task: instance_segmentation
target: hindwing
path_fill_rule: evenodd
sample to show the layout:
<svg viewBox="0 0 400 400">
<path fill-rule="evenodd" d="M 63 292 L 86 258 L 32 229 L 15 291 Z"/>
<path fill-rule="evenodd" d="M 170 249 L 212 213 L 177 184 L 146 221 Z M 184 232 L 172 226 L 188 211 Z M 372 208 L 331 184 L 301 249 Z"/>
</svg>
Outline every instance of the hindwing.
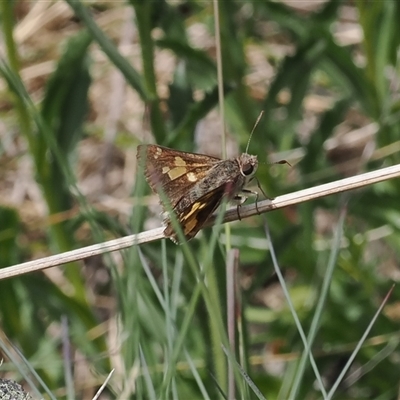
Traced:
<svg viewBox="0 0 400 400">
<path fill-rule="evenodd" d="M 177 219 L 187 240 L 193 238 L 204 225 L 209 218 L 220 205 L 225 194 L 225 185 L 216 188 L 212 191 L 206 193 L 191 204 L 182 211 L 176 214 Z M 176 242 L 177 240 L 177 236 L 171 222 L 170 218 L 165 219 L 166 227 L 164 231 L 165 236 L 169 237 Z"/>
</svg>

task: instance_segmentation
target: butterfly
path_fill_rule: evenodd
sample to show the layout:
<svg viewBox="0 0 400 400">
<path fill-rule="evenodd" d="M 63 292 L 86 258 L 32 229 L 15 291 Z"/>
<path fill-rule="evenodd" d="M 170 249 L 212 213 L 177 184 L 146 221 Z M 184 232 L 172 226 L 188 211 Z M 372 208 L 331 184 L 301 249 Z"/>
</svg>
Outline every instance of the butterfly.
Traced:
<svg viewBox="0 0 400 400">
<path fill-rule="evenodd" d="M 243 203 L 250 194 L 254 194 L 257 202 L 258 193 L 245 188 L 253 178 L 258 166 L 257 156 L 244 153 L 238 157 L 225 160 L 207 155 L 180 151 L 156 145 L 139 145 L 137 151 L 138 164 L 143 166 L 146 179 L 152 190 L 159 195 L 165 212 L 164 222 L 166 226 L 163 234 L 177 243 L 178 239 L 172 224 L 169 211 L 174 212 L 186 239 L 189 240 L 195 236 L 222 202 L 224 200 L 233 201 L 239 205 Z"/>
</svg>

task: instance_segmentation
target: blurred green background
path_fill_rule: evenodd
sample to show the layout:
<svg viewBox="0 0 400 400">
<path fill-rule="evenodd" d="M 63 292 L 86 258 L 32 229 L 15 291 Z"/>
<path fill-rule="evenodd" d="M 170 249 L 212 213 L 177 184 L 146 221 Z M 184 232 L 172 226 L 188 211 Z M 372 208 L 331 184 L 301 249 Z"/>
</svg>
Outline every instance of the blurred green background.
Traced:
<svg viewBox="0 0 400 400">
<path fill-rule="evenodd" d="M 166 240 L 0 282 L 0 339 L 1 357 L 0 376 L 26 382 L 29 376 L 35 383 L 25 388 L 46 398 L 91 399 L 112 368 L 116 370 L 100 399 L 201 399 L 205 398 L 280 399 L 358 398 L 397 399 L 399 394 L 400 293 L 397 286 L 371 329 L 366 331 L 393 282 L 399 280 L 400 229 L 400 184 L 394 179 L 340 196 L 332 196 L 231 224 L 230 237 L 223 228 L 205 229 L 192 241 L 179 247 Z M 1 1 L 2 46 L 0 108 L 0 268 L 160 226 L 158 201 L 136 171 L 136 145 L 151 142 L 177 149 L 221 156 L 221 128 L 219 123 L 214 14 L 212 1 L 81 1 Z M 265 113 L 251 140 L 249 151 L 261 160 L 257 176 L 265 192 L 272 197 L 398 163 L 400 146 L 399 68 L 400 6 L 397 1 L 221 1 L 219 6 L 228 157 L 243 152 L 260 111 Z M 313 368 L 273 267 L 271 247 L 315 359 Z M 226 265 L 231 255 L 227 241 L 238 250 L 236 308 L 228 298 Z M 228 327 L 236 332 L 235 350 L 229 350 Z M 293 167 L 270 164 L 281 159 L 288 160 Z M 235 323 L 227 323 L 227 313 L 234 313 Z M 233 376 L 228 374 L 228 365 L 233 366 Z"/>
</svg>

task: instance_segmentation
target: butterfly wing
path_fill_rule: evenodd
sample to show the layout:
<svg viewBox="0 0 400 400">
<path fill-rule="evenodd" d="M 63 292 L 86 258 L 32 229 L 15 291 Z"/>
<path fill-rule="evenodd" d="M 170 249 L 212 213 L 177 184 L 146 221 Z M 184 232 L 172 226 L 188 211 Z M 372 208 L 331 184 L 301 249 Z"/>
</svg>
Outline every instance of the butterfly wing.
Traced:
<svg viewBox="0 0 400 400">
<path fill-rule="evenodd" d="M 218 187 L 212 191 L 205 193 L 205 194 L 182 211 L 176 215 L 177 219 L 181 226 L 185 237 L 189 240 L 194 237 L 203 226 L 209 218 L 219 206 L 225 194 L 225 185 Z M 165 219 L 166 227 L 164 231 L 165 236 L 170 238 L 175 242 L 177 242 L 177 236 L 169 218 Z"/>
<path fill-rule="evenodd" d="M 146 179 L 153 191 L 158 194 L 161 192 L 169 199 L 171 208 L 174 208 L 181 198 L 193 188 L 206 174 L 212 166 L 222 161 L 221 159 L 205 155 L 179 151 L 156 145 L 139 145 L 137 151 L 137 157 L 139 164 L 143 164 Z"/>
<path fill-rule="evenodd" d="M 168 211 L 172 208 L 185 236 L 189 240 L 195 236 L 218 207 L 225 196 L 229 199 L 233 198 L 243 186 L 244 179 L 240 172 L 238 163 L 234 160 L 224 160 L 206 155 L 178 151 L 155 145 L 139 145 L 137 152 L 138 162 L 145 166 L 145 176 L 150 186 L 155 193 L 163 192 L 170 204 L 163 208 Z M 168 215 L 165 220 L 166 228 L 164 232 L 166 236 L 177 242 L 177 236 Z"/>
<path fill-rule="evenodd" d="M 181 226 L 185 237 L 189 240 L 194 237 L 205 224 L 214 212 L 220 205 L 224 198 L 230 200 L 235 193 L 238 186 L 238 179 L 230 179 L 218 184 L 214 181 L 213 185 L 210 183 L 208 190 L 199 195 L 199 185 L 194 186 L 192 190 L 186 193 L 177 204 L 174 209 L 177 219 Z M 166 223 L 165 236 L 170 237 L 173 241 L 177 242 L 177 236 L 171 222 L 168 216 L 164 221 Z M 239 176 L 239 181 L 242 179 Z"/>
</svg>

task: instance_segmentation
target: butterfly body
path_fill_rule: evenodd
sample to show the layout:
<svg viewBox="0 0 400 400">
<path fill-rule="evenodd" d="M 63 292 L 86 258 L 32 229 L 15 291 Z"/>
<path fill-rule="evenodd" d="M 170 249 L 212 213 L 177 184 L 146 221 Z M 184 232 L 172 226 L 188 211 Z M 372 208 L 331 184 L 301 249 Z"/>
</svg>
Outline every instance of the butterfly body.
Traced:
<svg viewBox="0 0 400 400">
<path fill-rule="evenodd" d="M 236 158 L 224 160 L 206 155 L 179 151 L 155 145 L 139 145 L 137 152 L 138 163 L 143 163 L 146 179 L 153 191 L 158 194 L 162 193 L 161 198 L 167 199 L 169 204 L 161 201 L 166 213 L 165 221 L 166 226 L 164 234 L 176 242 L 177 237 L 169 216 L 168 210 L 173 210 L 187 240 L 194 237 L 218 207 L 224 199 L 242 202 L 246 197 L 246 185 L 251 181 L 258 166 L 257 157 L 244 153 Z"/>
</svg>

